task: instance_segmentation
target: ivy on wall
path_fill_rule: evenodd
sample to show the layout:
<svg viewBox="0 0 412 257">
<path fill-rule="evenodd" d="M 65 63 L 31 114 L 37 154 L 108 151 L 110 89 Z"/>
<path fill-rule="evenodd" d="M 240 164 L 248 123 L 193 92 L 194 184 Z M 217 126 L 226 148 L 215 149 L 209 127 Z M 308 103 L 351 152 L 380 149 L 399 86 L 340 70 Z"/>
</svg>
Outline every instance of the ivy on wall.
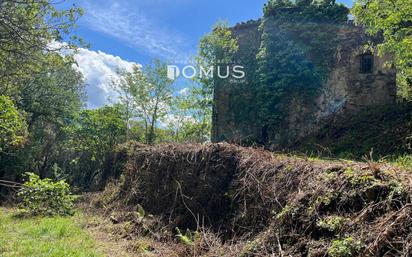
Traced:
<svg viewBox="0 0 412 257">
<path fill-rule="evenodd" d="M 346 23 L 349 10 L 343 5 L 330 1 L 320 0 L 316 1 L 302 0 L 293 1 L 287 0 L 270 0 L 264 7 L 264 16 L 260 21 L 259 30 L 256 34 L 256 40 L 261 42 L 255 47 L 239 47 L 238 42 L 226 24 L 218 24 L 213 28 L 213 32 L 207 35 L 201 40 L 199 55 L 197 59 L 199 64 L 218 66 L 217 60 L 224 60 L 224 64 L 236 61 L 245 67 L 246 81 L 242 83 L 233 83 L 212 79 L 206 79 L 200 82 L 205 90 L 210 93 L 220 86 L 231 87 L 226 91 L 229 95 L 226 102 L 228 110 L 224 119 L 229 124 L 223 129 L 227 134 L 229 130 L 238 129 L 244 130 L 241 134 L 254 134 L 254 137 L 259 137 L 257 130 L 261 129 L 259 138 L 248 138 L 253 142 L 270 143 L 267 141 L 277 137 L 282 130 L 287 131 L 287 125 L 282 128 L 288 115 L 291 99 L 298 97 L 304 98 L 303 103 L 312 100 L 326 80 L 334 63 L 337 44 L 337 33 L 340 27 Z M 243 35 L 242 41 L 243 45 L 254 44 L 254 31 L 248 35 Z"/>
<path fill-rule="evenodd" d="M 293 2 L 286 0 L 271 0 L 264 6 L 264 17 L 260 26 L 261 38 L 261 45 L 257 55 L 256 80 L 256 86 L 255 99 L 257 99 L 256 108 L 256 113 L 262 128 L 269 131 L 262 131 L 263 135 L 267 132 L 270 139 L 282 129 L 281 125 L 285 123 L 291 98 L 297 95 L 304 97 L 313 97 L 326 79 L 333 64 L 334 54 L 336 47 L 336 33 L 339 27 L 347 21 L 348 9 L 342 5 L 337 4 L 333 1 L 321 1 L 315 2 L 304 0 Z"/>
<path fill-rule="evenodd" d="M 222 81 L 218 80 L 217 71 L 219 67 L 225 67 L 233 62 L 234 55 L 235 55 L 239 48 L 237 40 L 233 35 L 226 22 L 219 22 L 214 25 L 212 32 L 206 35 L 200 40 L 199 51 L 198 55 L 195 60 L 199 67 L 208 68 L 213 67 L 213 77 L 205 76 L 196 78 L 196 81 L 203 86 L 198 90 L 203 99 L 201 105 L 202 108 L 208 109 L 213 108 L 212 116 L 212 123 L 215 125 L 212 129 L 212 138 L 216 138 L 217 134 L 216 127 L 216 122 L 217 116 L 216 109 L 212 107 L 216 101 L 216 94 L 219 86 L 222 86 Z"/>
</svg>

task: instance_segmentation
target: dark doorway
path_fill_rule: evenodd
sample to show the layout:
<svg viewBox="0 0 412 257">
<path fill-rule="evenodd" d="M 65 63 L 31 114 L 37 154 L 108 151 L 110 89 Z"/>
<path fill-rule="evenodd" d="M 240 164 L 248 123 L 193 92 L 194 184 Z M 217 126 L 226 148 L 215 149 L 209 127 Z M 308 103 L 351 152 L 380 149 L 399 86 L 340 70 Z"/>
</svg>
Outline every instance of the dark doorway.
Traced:
<svg viewBox="0 0 412 257">
<path fill-rule="evenodd" d="M 365 74 L 372 73 L 373 71 L 373 55 L 369 53 L 368 53 L 360 56 L 360 73 Z"/>
</svg>

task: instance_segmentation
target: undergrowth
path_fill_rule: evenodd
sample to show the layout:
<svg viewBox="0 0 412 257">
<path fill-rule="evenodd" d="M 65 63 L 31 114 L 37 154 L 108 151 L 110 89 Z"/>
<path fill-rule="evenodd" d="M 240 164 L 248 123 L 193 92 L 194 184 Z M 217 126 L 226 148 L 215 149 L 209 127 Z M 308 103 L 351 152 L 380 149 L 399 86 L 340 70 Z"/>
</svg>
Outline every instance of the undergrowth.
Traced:
<svg viewBox="0 0 412 257">
<path fill-rule="evenodd" d="M 278 155 L 259 149 L 245 148 L 227 144 L 191 145 L 168 145 L 143 147 L 130 145 L 123 146 L 130 154 L 126 164 L 122 183 L 110 184 L 106 192 L 95 198 L 95 202 L 109 215 L 114 223 L 124 225 L 123 235 L 129 237 L 147 237 L 158 243 L 167 242 L 173 249 L 166 254 L 161 247 L 151 244 L 151 254 L 165 256 L 329 256 L 334 257 L 395 255 L 399 253 L 410 256 L 412 249 L 409 236 L 412 232 L 412 210 L 410 180 L 410 172 L 371 159 L 361 162 L 301 158 L 296 156 Z M 102 206 L 101 198 L 106 202 Z"/>
<path fill-rule="evenodd" d="M 318 156 L 357 160 L 361 160 L 373 150 L 375 159 L 379 159 L 383 158 L 395 162 L 405 167 L 411 168 L 412 141 L 412 103 L 400 103 L 400 104 L 388 106 L 378 106 L 372 109 L 363 110 L 349 115 L 345 115 L 336 120 L 326 121 L 322 129 L 314 135 L 310 136 L 290 147 L 290 150 L 298 152 L 304 152 L 311 156 Z"/>
</svg>

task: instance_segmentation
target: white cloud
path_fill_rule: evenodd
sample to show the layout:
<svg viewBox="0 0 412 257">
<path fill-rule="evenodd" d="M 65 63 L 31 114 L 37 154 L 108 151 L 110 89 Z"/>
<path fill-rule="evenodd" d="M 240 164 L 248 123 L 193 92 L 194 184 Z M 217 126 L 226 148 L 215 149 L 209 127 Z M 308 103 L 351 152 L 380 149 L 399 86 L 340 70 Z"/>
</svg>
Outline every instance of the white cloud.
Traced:
<svg viewBox="0 0 412 257">
<path fill-rule="evenodd" d="M 188 115 L 183 115 L 185 116 L 180 115 L 176 115 L 171 113 L 169 113 L 159 121 L 159 127 L 162 128 L 166 128 L 171 127 L 177 129 L 181 129 L 182 125 L 189 122 L 193 124 L 197 123 L 196 122 L 196 121 L 192 116 Z"/>
<path fill-rule="evenodd" d="M 163 58 L 179 62 L 186 62 L 189 56 L 183 50 L 186 40 L 177 32 L 168 27 L 161 26 L 145 16 L 139 9 L 136 2 L 132 4 L 127 1 L 117 2 L 119 1 L 111 1 L 109 5 L 106 1 L 98 1 L 97 4 L 87 0 L 86 5 L 86 14 L 83 19 L 89 28 L 96 31 L 101 32 L 124 42 L 130 46 L 146 52 L 157 57 Z"/>
<path fill-rule="evenodd" d="M 180 90 L 179 90 L 178 94 L 179 92 L 179 95 L 184 96 L 188 96 L 190 91 L 190 89 L 186 87 L 184 88 Z"/>
<path fill-rule="evenodd" d="M 86 84 L 87 98 L 88 96 L 87 102 L 88 108 L 98 108 L 108 103 L 110 99 L 114 101 L 117 99 L 117 94 L 111 85 L 111 81 L 119 76 L 115 72 L 119 69 L 131 70 L 132 66 L 137 64 L 135 63 L 124 60 L 117 56 L 115 56 L 99 51 L 92 51 L 81 47 L 74 57 L 78 64 L 78 68 L 84 76 Z"/>
</svg>

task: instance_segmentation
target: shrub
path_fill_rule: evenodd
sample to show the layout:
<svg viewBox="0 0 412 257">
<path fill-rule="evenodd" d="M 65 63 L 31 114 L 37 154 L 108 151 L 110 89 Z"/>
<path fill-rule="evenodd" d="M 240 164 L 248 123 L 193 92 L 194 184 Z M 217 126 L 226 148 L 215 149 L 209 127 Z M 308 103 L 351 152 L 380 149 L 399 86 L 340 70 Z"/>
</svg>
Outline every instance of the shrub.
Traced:
<svg viewBox="0 0 412 257">
<path fill-rule="evenodd" d="M 357 256 L 360 251 L 362 247 L 362 246 L 361 242 L 357 241 L 356 241 L 351 237 L 350 237 L 340 240 L 335 240 L 332 242 L 332 246 L 329 248 L 328 252 L 329 256 L 334 257 L 348 257 Z"/>
<path fill-rule="evenodd" d="M 317 226 L 323 229 L 327 230 L 331 232 L 337 232 L 341 230 L 345 223 L 345 218 L 340 216 L 329 216 L 324 219 L 322 219 L 317 222 Z"/>
<path fill-rule="evenodd" d="M 176 226 L 176 230 L 177 232 L 176 237 L 178 238 L 180 242 L 188 246 L 193 246 L 195 242 L 194 243 L 195 237 L 197 237 L 198 235 L 197 231 L 194 236 L 191 231 L 188 229 L 187 229 L 185 234 L 182 234 L 179 228 L 177 227 Z"/>
<path fill-rule="evenodd" d="M 28 180 L 24 183 L 22 188 L 19 190 L 18 195 L 21 199 L 20 205 L 23 210 L 32 215 L 49 215 L 47 216 L 59 215 L 64 216 L 73 214 L 73 205 L 75 198 L 71 193 L 69 184 L 62 180 L 55 182 L 50 179 L 42 179 L 37 175 L 33 173 L 26 173 Z"/>
<path fill-rule="evenodd" d="M 412 155 L 402 155 L 404 156 L 400 156 L 390 162 L 394 163 L 393 164 L 402 168 L 412 170 Z"/>
<path fill-rule="evenodd" d="M 289 205 L 287 205 L 282 208 L 282 209 L 276 216 L 277 219 L 283 219 L 289 215 L 293 215 L 295 210 Z"/>
</svg>

